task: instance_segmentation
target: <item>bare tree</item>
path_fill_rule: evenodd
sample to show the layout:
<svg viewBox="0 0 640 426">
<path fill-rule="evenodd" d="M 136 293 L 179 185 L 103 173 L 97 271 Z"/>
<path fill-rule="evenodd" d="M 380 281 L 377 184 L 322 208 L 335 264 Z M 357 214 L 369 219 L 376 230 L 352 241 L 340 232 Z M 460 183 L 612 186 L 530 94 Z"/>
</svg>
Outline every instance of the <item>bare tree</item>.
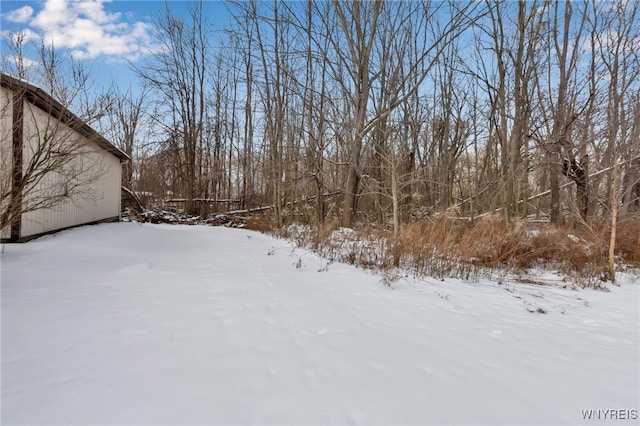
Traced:
<svg viewBox="0 0 640 426">
<path fill-rule="evenodd" d="M 114 90 L 113 101 L 110 106 L 109 117 L 111 121 L 109 132 L 111 139 L 122 151 L 128 155 L 131 160 L 123 166 L 122 185 L 130 189 L 133 189 L 133 179 L 135 151 L 141 129 L 145 122 L 149 122 L 148 115 L 150 111 L 149 98 L 149 92 L 147 87 L 143 85 L 139 93 L 134 94 L 131 87 L 123 91 Z"/>
<path fill-rule="evenodd" d="M 633 96 L 637 83 L 637 55 L 631 47 L 638 31 L 632 25 L 636 6 L 620 0 L 611 4 L 535 1 L 469 3 L 449 2 L 289 2 L 277 0 L 228 3 L 234 21 L 223 50 L 215 51 L 198 37 L 209 33 L 192 15 L 189 23 L 166 12 L 157 24 L 165 46 L 141 72 L 167 107 L 163 119 L 167 131 L 163 157 L 172 158 L 172 186 L 188 198 L 188 185 L 198 197 L 240 197 L 243 207 L 268 203 L 278 226 L 295 218 L 321 224 L 330 213 L 346 227 L 359 217 L 398 230 L 414 214 L 437 211 L 479 214 L 500 208 L 508 218 L 550 213 L 554 221 L 560 220 L 560 206 L 571 204 L 584 220 L 597 198 L 605 210 L 607 169 L 611 144 L 621 145 L 620 158 L 633 154 Z M 634 179 L 626 167 L 618 179 L 625 188 L 632 188 Z M 343 196 L 337 203 L 327 202 L 329 193 Z M 620 35 L 612 30 L 619 22 L 628 34 Z"/>
<path fill-rule="evenodd" d="M 203 9 L 203 0 L 190 5 L 188 19 L 174 15 L 166 2 L 163 12 L 154 21 L 161 48 L 155 52 L 144 66 L 136 68 L 139 77 L 148 84 L 160 103 L 165 106 L 164 111 L 171 120 L 164 123 L 170 140 L 174 143 L 178 150 L 183 195 L 186 199 L 185 209 L 188 214 L 196 213 L 196 207 L 193 201 L 196 197 L 199 177 L 197 173 L 197 158 L 202 141 L 206 109 L 207 76 L 210 45 L 209 41 L 210 29 Z"/>
<path fill-rule="evenodd" d="M 7 35 L 6 40 L 8 52 L 2 55 L 3 62 L 2 66 L 5 72 L 12 75 L 21 80 L 29 80 L 34 68 L 35 64 L 26 57 L 25 50 L 27 39 L 27 33 L 24 31 L 19 31 L 17 32 L 11 32 Z"/>
<path fill-rule="evenodd" d="M 549 139 L 551 201 L 550 220 L 555 223 L 560 220 L 560 204 L 559 179 L 560 173 L 575 180 L 578 190 L 582 220 L 586 220 L 588 207 L 588 191 L 584 161 L 576 161 L 576 152 L 572 138 L 572 128 L 578 118 L 579 108 L 577 103 L 581 82 L 577 81 L 575 72 L 577 68 L 583 30 L 586 19 L 586 3 L 578 17 L 579 22 L 574 24 L 574 12 L 572 3 L 568 1 L 561 6 L 558 2 L 553 9 L 551 20 L 553 24 L 551 41 L 553 49 L 557 56 L 553 61 L 549 61 L 550 68 L 555 66 L 555 70 L 550 71 L 553 76 L 557 76 L 557 90 L 549 92 L 554 94 L 555 99 L 548 99 L 548 103 L 551 114 L 546 117 L 553 123 Z M 547 80 L 551 86 L 556 77 L 548 76 Z M 574 35 L 570 34 L 573 25 L 578 25 Z"/>
<path fill-rule="evenodd" d="M 10 58 L 3 57 L 3 66 L 8 74 L 2 73 L 2 104 L 0 108 L 2 115 L 2 183 L 0 189 L 0 220 L 3 236 L 9 226 L 13 238 L 17 238 L 19 217 L 23 214 L 57 206 L 63 203 L 95 199 L 90 185 L 101 178 L 104 173 L 104 166 L 96 152 L 96 144 L 112 151 L 113 146 L 89 127 L 106 114 L 111 99 L 108 91 L 101 92 L 95 85 L 84 65 L 61 53 L 52 46 L 39 45 L 38 60 L 30 60 L 25 55 L 25 34 L 18 34 L 10 38 Z M 116 155 L 123 156 L 122 152 L 116 150 Z M 12 72 L 17 78 L 10 77 Z"/>
<path fill-rule="evenodd" d="M 404 3 L 361 2 L 347 3 L 335 2 L 331 4 L 341 32 L 331 39 L 337 53 L 336 64 L 331 66 L 334 77 L 351 106 L 352 115 L 344 131 L 348 145 L 349 155 L 342 218 L 342 224 L 349 227 L 356 209 L 356 201 L 361 175 L 361 160 L 362 146 L 369 133 L 415 93 L 420 90 L 430 71 L 441 56 L 445 48 L 472 24 L 476 5 L 471 4 L 463 5 L 454 4 L 438 3 L 426 2 Z M 376 54 L 372 47 L 377 43 L 398 50 L 403 48 L 400 40 L 406 40 L 401 29 L 407 21 L 413 21 L 412 35 L 420 50 L 410 63 L 403 61 L 395 64 L 384 60 L 385 54 Z M 404 68 L 401 80 L 393 82 L 396 89 L 385 108 L 372 111 L 370 107 L 373 87 L 381 80 L 384 65 L 390 67 L 386 76 L 400 75 L 397 69 Z M 446 16 L 449 20 L 441 26 L 437 16 Z M 342 70 L 346 70 L 349 80 L 344 80 Z M 391 8 L 392 13 L 382 13 Z M 330 20 L 324 25 L 332 26 Z"/>
</svg>

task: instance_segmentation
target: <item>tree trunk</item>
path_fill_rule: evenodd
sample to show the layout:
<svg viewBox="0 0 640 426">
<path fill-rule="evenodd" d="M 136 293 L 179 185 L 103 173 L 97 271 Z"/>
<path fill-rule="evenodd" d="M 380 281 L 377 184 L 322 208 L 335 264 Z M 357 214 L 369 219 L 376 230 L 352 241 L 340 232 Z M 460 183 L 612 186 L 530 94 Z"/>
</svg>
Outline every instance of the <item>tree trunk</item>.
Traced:
<svg viewBox="0 0 640 426">
<path fill-rule="evenodd" d="M 617 159 L 614 159 L 611 193 L 611 229 L 609 247 L 609 277 L 611 282 L 615 282 L 615 254 L 616 232 L 618 209 L 618 168 Z"/>
</svg>

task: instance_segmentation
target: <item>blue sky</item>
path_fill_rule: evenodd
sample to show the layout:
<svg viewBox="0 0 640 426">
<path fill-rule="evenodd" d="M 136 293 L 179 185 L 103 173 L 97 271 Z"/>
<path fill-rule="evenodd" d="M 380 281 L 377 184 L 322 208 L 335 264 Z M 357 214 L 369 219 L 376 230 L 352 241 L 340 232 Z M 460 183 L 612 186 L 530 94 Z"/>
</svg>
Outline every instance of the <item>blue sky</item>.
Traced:
<svg viewBox="0 0 640 426">
<path fill-rule="evenodd" d="M 43 39 L 48 45 L 52 43 L 61 53 L 70 54 L 76 59 L 85 63 L 93 77 L 107 83 L 113 81 L 120 84 L 134 81 L 129 62 L 140 63 L 153 47 L 154 41 L 151 22 L 152 18 L 164 5 L 164 1 L 86 0 L 79 1 L 61 0 L 19 1 L 13 0 L 3 0 L 0 4 L 0 33 L 2 37 L 2 57 L 8 56 L 6 40 L 11 32 L 25 31 L 29 42 L 26 54 L 29 59 L 36 59 L 36 48 Z M 227 16 L 225 6 L 220 0 L 205 1 L 205 10 L 210 21 L 218 28 L 226 22 Z M 179 15 L 186 13 L 189 2 L 180 0 L 169 0 L 169 5 L 173 12 Z"/>
</svg>

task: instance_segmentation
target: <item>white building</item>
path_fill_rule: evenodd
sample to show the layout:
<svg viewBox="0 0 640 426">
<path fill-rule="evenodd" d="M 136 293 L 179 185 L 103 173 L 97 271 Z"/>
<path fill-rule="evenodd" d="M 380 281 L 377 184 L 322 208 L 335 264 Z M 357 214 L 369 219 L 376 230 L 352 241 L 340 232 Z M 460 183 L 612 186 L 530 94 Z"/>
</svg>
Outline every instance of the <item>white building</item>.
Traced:
<svg viewBox="0 0 640 426">
<path fill-rule="evenodd" d="M 24 241 L 41 235 L 84 224 L 118 220 L 120 215 L 121 191 L 121 164 L 129 160 L 128 156 L 108 141 L 40 88 L 4 74 L 0 74 L 0 158 L 2 167 L 0 173 L 0 220 L 2 241 Z"/>
</svg>

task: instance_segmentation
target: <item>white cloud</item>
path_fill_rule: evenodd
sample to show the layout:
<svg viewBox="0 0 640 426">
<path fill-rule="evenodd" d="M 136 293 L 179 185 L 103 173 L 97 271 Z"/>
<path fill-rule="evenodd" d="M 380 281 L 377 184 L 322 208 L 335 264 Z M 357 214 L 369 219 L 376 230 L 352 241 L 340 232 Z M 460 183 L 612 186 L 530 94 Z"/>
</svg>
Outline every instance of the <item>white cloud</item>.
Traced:
<svg viewBox="0 0 640 426">
<path fill-rule="evenodd" d="M 29 22 L 30 26 L 39 31 L 45 43 L 60 48 L 69 48 L 76 59 L 90 59 L 103 55 L 117 58 L 134 60 L 145 53 L 151 40 L 151 26 L 142 22 L 135 22 L 131 23 L 124 21 L 121 13 L 111 13 L 104 9 L 109 0 L 87 0 L 79 1 L 57 0 L 45 0 L 44 6 Z"/>
<path fill-rule="evenodd" d="M 5 19 L 11 22 L 20 23 L 24 23 L 28 21 L 32 16 L 34 11 L 32 7 L 25 5 L 25 6 L 9 12 L 4 15 Z"/>
<path fill-rule="evenodd" d="M 103 1 L 83 1 L 75 3 L 76 9 L 81 13 L 82 13 L 95 22 L 101 24 L 107 23 L 115 21 L 121 17 L 121 13 L 116 13 L 110 14 L 106 13 L 103 8 Z"/>
<path fill-rule="evenodd" d="M 68 5 L 66 0 L 46 0 L 44 8 L 31 22 L 31 25 L 46 31 L 59 25 L 63 25 L 71 20 L 75 17 L 68 11 Z"/>
</svg>

